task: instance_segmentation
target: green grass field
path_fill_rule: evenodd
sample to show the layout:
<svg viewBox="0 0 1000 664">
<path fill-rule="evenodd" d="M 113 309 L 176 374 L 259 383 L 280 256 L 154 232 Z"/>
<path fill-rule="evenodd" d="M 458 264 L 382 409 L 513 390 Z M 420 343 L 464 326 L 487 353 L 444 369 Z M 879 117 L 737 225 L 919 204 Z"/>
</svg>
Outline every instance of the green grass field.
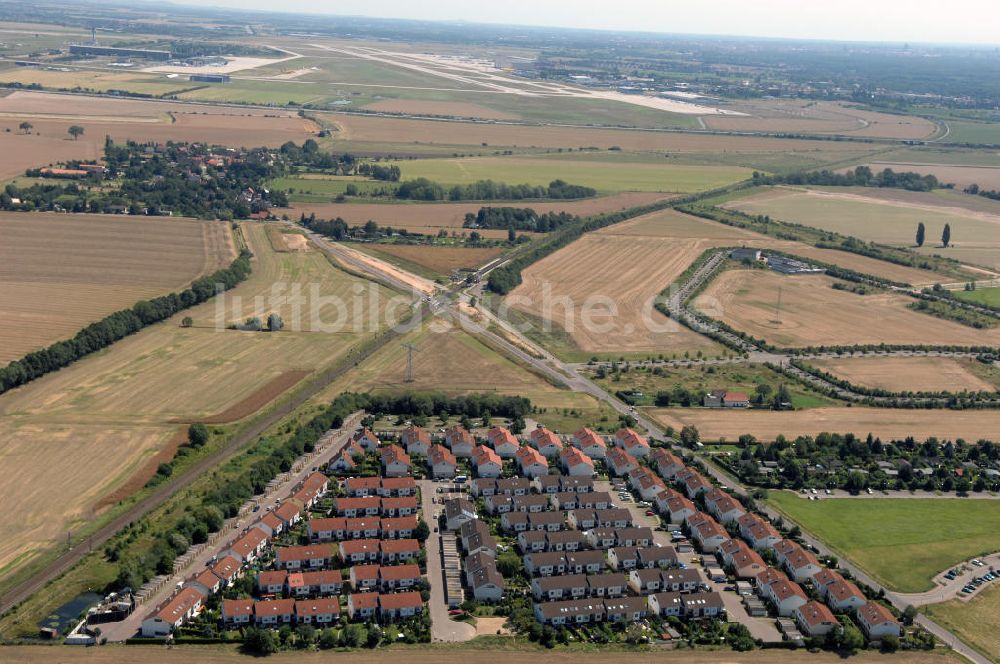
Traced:
<svg viewBox="0 0 1000 664">
<path fill-rule="evenodd" d="M 921 592 L 931 588 L 933 576 L 959 562 L 1000 548 L 1000 506 L 993 500 L 934 499 L 828 499 L 808 501 L 788 492 L 772 492 L 768 502 L 808 532 L 822 540 L 838 553 L 856 564 L 891 589 L 903 592 Z"/>
<path fill-rule="evenodd" d="M 719 187 L 750 177 L 751 171 L 742 167 L 679 165 L 667 163 L 653 163 L 648 159 L 629 161 L 624 159 L 610 160 L 600 154 L 579 153 L 575 155 L 540 155 L 536 157 L 495 157 L 398 161 L 404 179 L 423 177 L 446 184 L 464 184 L 486 179 L 516 184 L 545 185 L 558 178 L 571 183 L 592 187 L 603 193 L 627 191 L 676 192 L 686 193 Z"/>
<path fill-rule="evenodd" d="M 994 582 L 994 586 L 981 592 L 973 599 L 967 602 L 954 600 L 925 607 L 924 612 L 936 622 L 954 633 L 962 640 L 995 662 L 1000 662 L 1000 588 Z"/>
<path fill-rule="evenodd" d="M 990 288 L 979 288 L 974 291 L 956 291 L 955 295 L 960 299 L 976 303 L 1000 307 L 1000 287 L 992 287 Z"/>
<path fill-rule="evenodd" d="M 990 122 L 970 122 L 949 120 L 947 123 L 950 131 L 941 142 L 952 143 L 995 144 L 1000 144 L 1000 123 Z"/>
</svg>

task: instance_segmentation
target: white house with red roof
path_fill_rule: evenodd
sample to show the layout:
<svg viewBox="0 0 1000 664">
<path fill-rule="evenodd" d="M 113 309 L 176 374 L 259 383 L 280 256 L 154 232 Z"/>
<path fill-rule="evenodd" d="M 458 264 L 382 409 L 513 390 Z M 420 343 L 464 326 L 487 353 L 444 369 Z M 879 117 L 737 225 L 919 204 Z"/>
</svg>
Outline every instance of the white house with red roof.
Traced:
<svg viewBox="0 0 1000 664">
<path fill-rule="evenodd" d="M 518 440 L 507 428 L 498 426 L 492 426 L 487 434 L 487 438 L 490 445 L 501 458 L 514 458 L 520 446 Z"/>
<path fill-rule="evenodd" d="M 574 432 L 569 443 L 593 459 L 605 459 L 607 450 L 607 444 L 604 439 L 592 430 L 586 427 Z"/>
<path fill-rule="evenodd" d="M 592 459 L 582 451 L 574 447 L 565 447 L 560 454 L 560 462 L 564 472 L 569 476 L 580 477 L 591 477 L 595 474 L 594 463 Z"/>
<path fill-rule="evenodd" d="M 457 460 L 455 455 L 448 449 L 441 445 L 434 444 L 430 449 L 427 456 L 427 461 L 431 474 L 433 478 L 451 478 L 455 476 L 457 468 Z"/>
<path fill-rule="evenodd" d="M 522 476 L 531 478 L 548 474 L 548 462 L 540 452 L 532 447 L 524 446 L 519 449 L 515 458 L 520 470 Z"/>
<path fill-rule="evenodd" d="M 476 471 L 477 477 L 492 478 L 499 478 L 503 470 L 502 460 L 498 453 L 492 448 L 482 445 L 478 445 L 473 449 L 472 460 L 472 464 Z"/>
</svg>

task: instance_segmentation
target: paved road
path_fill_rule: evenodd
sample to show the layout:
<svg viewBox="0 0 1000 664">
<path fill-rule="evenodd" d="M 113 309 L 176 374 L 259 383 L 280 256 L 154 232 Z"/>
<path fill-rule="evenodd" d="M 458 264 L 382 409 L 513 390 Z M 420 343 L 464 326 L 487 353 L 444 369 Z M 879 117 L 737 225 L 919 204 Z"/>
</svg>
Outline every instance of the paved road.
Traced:
<svg viewBox="0 0 1000 664">
<path fill-rule="evenodd" d="M 341 429 L 310 454 L 299 459 L 279 484 L 273 486 L 266 495 L 249 499 L 243 508 L 257 507 L 258 511 L 255 516 L 251 510 L 245 510 L 248 516 L 238 517 L 231 522 L 234 528 L 211 546 L 206 547 L 183 568 L 175 573 L 130 616 L 124 621 L 102 625 L 102 635 L 112 642 L 123 641 L 136 635 L 144 619 L 156 608 L 174 593 L 177 583 L 199 573 L 208 566 L 210 561 L 245 533 L 250 522 L 276 506 L 278 502 L 290 496 L 294 490 L 312 471 L 314 467 L 325 465 L 345 446 L 351 435 L 360 424 L 363 413 L 357 412 L 346 419 Z"/>
<path fill-rule="evenodd" d="M 753 617 L 748 614 L 740 596 L 736 592 L 724 590 L 727 583 L 719 583 L 709 580 L 707 573 L 703 571 L 702 576 L 708 586 L 722 597 L 729 619 L 747 626 L 753 638 L 769 642 L 779 642 L 783 639 L 772 618 L 766 617 Z M 661 546 L 672 546 L 669 533 L 655 530 L 661 523 L 659 517 L 646 515 L 647 508 L 638 506 L 634 501 L 624 502 L 616 500 L 616 506 L 628 509 L 636 526 L 647 526 L 653 529 L 654 542 Z M 700 554 L 678 552 L 678 560 L 689 567 L 705 569 Z M 606 491 L 615 496 L 616 492 L 612 489 L 610 481 L 595 481 L 595 491 Z M 709 557 L 710 565 L 718 566 L 713 556 Z"/>
<path fill-rule="evenodd" d="M 433 504 L 436 486 L 431 480 L 418 480 L 418 484 L 421 494 L 421 503 L 424 519 L 431 527 L 432 531 L 426 542 L 427 576 L 431 589 L 429 608 L 431 620 L 431 633 L 432 641 L 445 642 L 458 642 L 470 640 L 476 636 L 476 628 L 471 624 L 451 619 L 445 596 L 445 581 L 441 553 L 441 533 L 432 532 L 437 528 L 437 521 L 434 517 L 436 505 Z"/>
</svg>

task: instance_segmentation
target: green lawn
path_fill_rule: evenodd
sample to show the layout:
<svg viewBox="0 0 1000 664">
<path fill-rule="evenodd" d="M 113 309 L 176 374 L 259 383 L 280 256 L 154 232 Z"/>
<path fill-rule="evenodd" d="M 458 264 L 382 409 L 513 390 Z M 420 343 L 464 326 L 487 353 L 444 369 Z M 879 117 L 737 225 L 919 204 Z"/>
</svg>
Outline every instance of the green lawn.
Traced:
<svg viewBox="0 0 1000 664">
<path fill-rule="evenodd" d="M 741 167 L 681 165 L 670 163 L 654 163 L 647 159 L 633 161 L 619 160 L 612 162 L 602 156 L 581 153 L 573 158 L 568 155 L 542 155 L 535 157 L 512 156 L 414 160 L 398 162 L 404 180 L 423 177 L 446 184 L 464 184 L 487 179 L 515 184 L 546 185 L 553 180 L 561 179 L 574 184 L 592 187 L 601 192 L 609 193 L 622 191 L 693 192 L 723 186 L 749 177 L 753 171 Z"/>
<path fill-rule="evenodd" d="M 1000 307 L 1000 287 L 992 287 L 990 288 L 980 288 L 974 291 L 956 291 L 955 295 L 960 299 L 976 303 Z"/>
<path fill-rule="evenodd" d="M 921 592 L 931 588 L 933 576 L 955 564 L 972 557 L 1000 549 L 1000 504 L 992 500 L 930 499 L 827 499 L 807 501 L 789 492 L 773 492 L 768 499 L 769 503 L 803 528 L 823 541 L 839 554 L 856 564 L 891 589 L 903 592 Z"/>
</svg>

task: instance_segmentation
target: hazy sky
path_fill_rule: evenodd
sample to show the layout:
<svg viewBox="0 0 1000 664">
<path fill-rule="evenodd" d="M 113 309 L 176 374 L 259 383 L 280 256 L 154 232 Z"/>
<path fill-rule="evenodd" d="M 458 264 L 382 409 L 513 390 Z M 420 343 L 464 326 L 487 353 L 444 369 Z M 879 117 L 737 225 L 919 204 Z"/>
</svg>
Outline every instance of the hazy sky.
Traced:
<svg viewBox="0 0 1000 664">
<path fill-rule="evenodd" d="M 975 43 L 1000 44 L 1000 10 L 995 0 L 794 0 L 507 0 L 340 0 L 324 2 L 309 0 L 207 0 L 207 5 L 268 10 L 438 20 L 461 20 L 478 22 L 687 33 L 848 40 Z"/>
</svg>

